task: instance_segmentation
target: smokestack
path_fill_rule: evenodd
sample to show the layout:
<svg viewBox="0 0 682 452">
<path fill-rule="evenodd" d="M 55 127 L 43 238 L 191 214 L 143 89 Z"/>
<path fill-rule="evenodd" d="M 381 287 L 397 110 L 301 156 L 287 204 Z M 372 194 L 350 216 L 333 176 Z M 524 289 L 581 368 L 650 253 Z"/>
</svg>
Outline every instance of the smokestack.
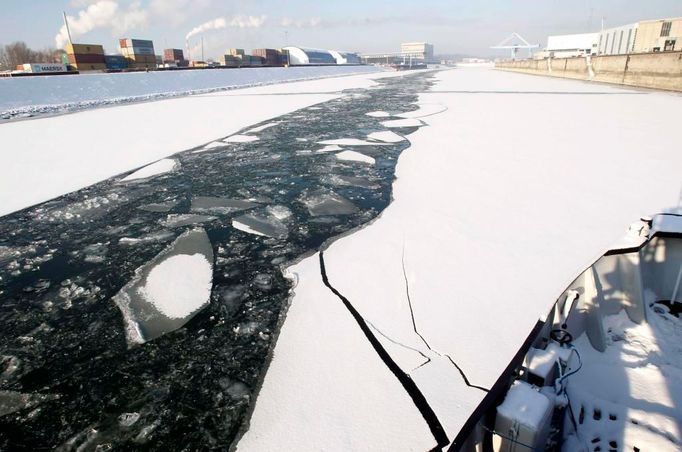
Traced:
<svg viewBox="0 0 682 452">
<path fill-rule="evenodd" d="M 67 33 L 69 41 L 69 44 L 73 44 L 67 17 L 64 11 L 63 12 L 63 18 Z"/>
</svg>

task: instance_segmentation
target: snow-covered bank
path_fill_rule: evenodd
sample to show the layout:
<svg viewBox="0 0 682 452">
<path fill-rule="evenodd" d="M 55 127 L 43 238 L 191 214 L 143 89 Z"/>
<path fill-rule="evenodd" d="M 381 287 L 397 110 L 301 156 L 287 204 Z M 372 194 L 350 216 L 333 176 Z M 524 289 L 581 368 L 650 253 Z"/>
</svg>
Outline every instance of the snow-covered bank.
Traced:
<svg viewBox="0 0 682 452">
<path fill-rule="evenodd" d="M 196 96 L 192 96 L 85 111 L 67 115 L 0 124 L 0 137 L 6 149 L 0 155 L 0 166 L 3 172 L 0 182 L 0 216 L 78 189 L 168 156 L 226 136 L 247 127 L 311 105 L 340 97 L 340 90 L 372 87 L 374 78 L 400 75 L 396 73 L 377 73 L 266 86 Z M 164 132 L 155 134 L 156 127 Z"/>
<path fill-rule="evenodd" d="M 27 77 L 0 79 L 0 120 L 31 115 L 59 113 L 97 107 L 161 99 L 196 94 L 202 94 L 239 88 L 347 75 L 379 72 L 378 68 L 371 66 L 324 66 L 320 67 L 260 68 L 144 72 L 104 74 L 87 74 L 75 76 Z"/>
<path fill-rule="evenodd" d="M 645 93 L 577 82 L 495 72 L 484 69 L 465 69 L 438 73 L 434 92 L 420 95 L 422 105 L 436 105 L 421 120 L 428 125 L 408 137 L 413 146 L 400 156 L 393 202 L 375 223 L 332 244 L 325 254 L 326 272 L 333 287 L 350 300 L 397 363 L 415 381 L 452 439 L 486 393 L 473 385 L 490 388 L 540 317 L 545 314 L 570 281 L 589 265 L 639 217 L 679 203 L 682 159 L 675 134 L 680 97 L 661 93 Z M 419 412 L 404 403 L 406 394 L 368 346 L 365 337 L 321 279 L 317 254 L 289 269 L 299 282 L 247 432 L 239 445 L 239 451 L 288 449 L 307 450 L 426 450 L 436 445 Z M 471 386 L 466 385 L 455 364 L 464 372 Z"/>
</svg>

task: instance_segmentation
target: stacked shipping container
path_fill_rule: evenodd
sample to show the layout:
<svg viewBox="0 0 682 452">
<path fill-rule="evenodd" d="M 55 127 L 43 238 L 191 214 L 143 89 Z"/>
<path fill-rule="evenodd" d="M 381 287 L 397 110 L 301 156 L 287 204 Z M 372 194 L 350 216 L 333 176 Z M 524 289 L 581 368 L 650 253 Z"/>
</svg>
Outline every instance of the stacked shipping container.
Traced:
<svg viewBox="0 0 682 452">
<path fill-rule="evenodd" d="M 105 70 L 106 66 L 103 46 L 90 44 L 76 44 L 68 43 L 66 47 L 67 56 L 66 56 L 68 64 L 78 71 L 101 70 Z"/>
<path fill-rule="evenodd" d="M 119 45 L 121 52 L 128 60 L 129 67 L 134 68 L 144 68 L 148 69 L 156 67 L 157 62 L 152 41 L 148 40 L 130 39 L 119 39 Z"/>
<path fill-rule="evenodd" d="M 280 65 L 280 60 L 278 51 L 275 49 L 270 49 L 265 48 L 261 49 L 254 49 L 251 53 L 255 56 L 263 58 L 264 60 L 263 64 L 267 66 L 276 66 Z"/>
<path fill-rule="evenodd" d="M 163 55 L 163 63 L 170 64 L 175 64 L 179 67 L 185 67 L 188 65 L 188 61 L 184 59 L 183 50 L 179 49 L 165 49 Z"/>
</svg>

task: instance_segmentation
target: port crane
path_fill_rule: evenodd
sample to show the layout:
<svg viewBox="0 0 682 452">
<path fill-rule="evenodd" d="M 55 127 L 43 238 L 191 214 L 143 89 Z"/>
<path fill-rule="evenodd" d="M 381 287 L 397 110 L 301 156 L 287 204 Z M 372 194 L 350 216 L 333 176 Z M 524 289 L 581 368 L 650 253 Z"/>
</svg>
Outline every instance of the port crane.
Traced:
<svg viewBox="0 0 682 452">
<path fill-rule="evenodd" d="M 511 49 L 511 58 L 515 60 L 519 49 L 527 49 L 530 57 L 532 49 L 540 47 L 538 44 L 531 44 L 519 34 L 513 31 L 513 33 L 496 46 L 490 47 L 493 49 Z"/>
</svg>

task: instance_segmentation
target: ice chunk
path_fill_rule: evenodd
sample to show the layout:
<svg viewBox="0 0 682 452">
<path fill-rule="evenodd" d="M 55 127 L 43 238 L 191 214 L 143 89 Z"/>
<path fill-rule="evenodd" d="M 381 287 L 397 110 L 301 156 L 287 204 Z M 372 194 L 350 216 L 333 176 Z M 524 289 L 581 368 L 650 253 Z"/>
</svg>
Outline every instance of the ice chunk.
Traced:
<svg viewBox="0 0 682 452">
<path fill-rule="evenodd" d="M 383 118 L 392 116 L 390 114 L 390 113 L 383 111 L 374 111 L 372 112 L 366 113 L 367 116 L 377 118 Z"/>
<path fill-rule="evenodd" d="M 382 131 L 378 132 L 375 132 L 368 135 L 368 139 L 376 140 L 388 143 L 396 143 L 406 140 L 403 136 L 399 135 L 394 132 L 390 131 Z"/>
<path fill-rule="evenodd" d="M 347 215 L 357 212 L 357 207 L 345 198 L 332 191 L 318 190 L 303 195 L 300 200 L 305 205 L 312 216 L 339 215 Z"/>
<path fill-rule="evenodd" d="M 418 119 L 414 118 L 408 119 L 403 119 L 387 121 L 381 123 L 384 127 L 391 128 L 416 127 L 420 127 L 424 125 L 424 123 Z"/>
<path fill-rule="evenodd" d="M 318 144 L 327 145 L 352 146 L 368 146 L 387 145 L 387 143 L 372 142 L 364 140 L 352 138 L 345 138 L 343 139 L 338 139 L 326 140 L 318 142 Z"/>
<path fill-rule="evenodd" d="M 256 136 L 243 135 L 237 134 L 238 135 L 233 135 L 223 140 L 224 143 L 247 143 L 257 141 L 260 139 Z"/>
<path fill-rule="evenodd" d="M 25 394 L 13 391 L 0 390 L 0 417 L 10 414 L 17 411 L 33 407 L 46 400 L 51 400 L 57 398 L 55 395 L 35 394 Z"/>
<path fill-rule="evenodd" d="M 359 177 L 346 176 L 333 174 L 334 175 L 327 176 L 322 179 L 323 182 L 327 184 L 339 186 L 351 186 L 363 188 L 367 188 L 374 189 L 379 188 L 379 185 L 365 178 Z"/>
<path fill-rule="evenodd" d="M 341 151 L 342 149 L 340 146 L 336 145 L 327 145 L 322 148 L 317 150 L 316 152 L 319 153 L 323 153 Z"/>
<path fill-rule="evenodd" d="M 279 220 L 285 220 L 291 217 L 292 213 L 290 209 L 285 206 L 276 205 L 274 206 L 267 206 L 266 210 L 269 214 L 273 216 Z"/>
<path fill-rule="evenodd" d="M 126 335 L 129 346 L 146 342 L 181 327 L 210 302 L 213 268 L 213 250 L 207 234 L 201 227 L 186 232 L 179 237 L 165 250 L 148 263 L 136 270 L 134 278 L 114 296 L 113 300 L 122 312 L 126 326 Z"/>
<path fill-rule="evenodd" d="M 150 212 L 167 212 L 177 206 L 178 202 L 174 200 L 170 201 L 159 203 L 152 203 L 144 205 L 138 207 L 138 209 Z"/>
<path fill-rule="evenodd" d="M 150 242 L 165 241 L 169 240 L 175 236 L 171 231 L 162 230 L 157 232 L 148 234 L 139 238 L 123 237 L 119 239 L 119 244 L 124 245 L 135 245 Z"/>
<path fill-rule="evenodd" d="M 161 224 L 166 227 L 171 228 L 179 227 L 196 224 L 212 221 L 218 218 L 214 216 L 201 215 L 187 214 L 169 214 L 165 220 L 161 220 Z"/>
<path fill-rule="evenodd" d="M 352 161 L 366 163 L 371 164 L 375 164 L 375 159 L 373 158 L 355 151 L 343 151 L 343 152 L 336 154 L 336 158 L 340 160 L 347 161 Z"/>
<path fill-rule="evenodd" d="M 208 144 L 202 148 L 197 150 L 193 151 L 193 153 L 199 153 L 218 148 L 226 146 L 225 145 L 225 143 L 219 141 L 215 141 Z"/>
<path fill-rule="evenodd" d="M 258 206 L 258 204 L 250 201 L 216 197 L 197 196 L 192 198 L 191 207 L 191 211 L 202 212 L 206 212 L 227 213 L 252 208 Z"/>
<path fill-rule="evenodd" d="M 180 163 L 174 159 L 163 159 L 142 168 L 120 180 L 123 182 L 133 181 L 134 180 L 145 179 L 161 175 L 179 169 Z"/>
<path fill-rule="evenodd" d="M 255 133 L 260 132 L 267 129 L 275 126 L 279 124 L 281 122 L 271 122 L 248 130 L 243 133 Z"/>
<path fill-rule="evenodd" d="M 264 214 L 248 214 L 235 218 L 232 222 L 233 227 L 244 232 L 261 236 L 265 236 L 274 238 L 283 239 L 288 236 L 288 228 L 281 219 L 270 213 Z"/>
</svg>

